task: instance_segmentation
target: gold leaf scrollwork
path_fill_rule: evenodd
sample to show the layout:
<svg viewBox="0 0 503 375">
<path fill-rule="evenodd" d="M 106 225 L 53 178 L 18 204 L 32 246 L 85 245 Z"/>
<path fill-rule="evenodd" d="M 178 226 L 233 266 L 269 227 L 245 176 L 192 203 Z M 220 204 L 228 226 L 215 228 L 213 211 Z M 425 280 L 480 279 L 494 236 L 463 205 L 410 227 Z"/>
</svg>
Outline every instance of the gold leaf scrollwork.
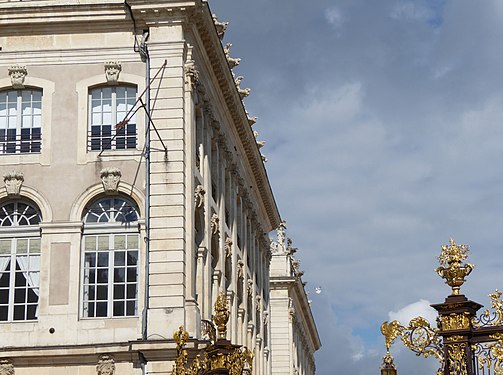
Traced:
<svg viewBox="0 0 503 375">
<path fill-rule="evenodd" d="M 428 321 L 422 317 L 416 317 L 410 321 L 408 326 L 404 327 L 397 321 L 392 321 L 391 323 L 385 322 L 381 325 L 381 333 L 385 336 L 387 352 L 397 337 L 399 337 L 405 346 L 416 353 L 416 355 L 425 357 L 426 358 L 432 356 L 437 358 L 441 364 L 439 371 L 440 373 L 444 363 L 443 346 L 441 337 L 438 334 L 439 330 L 431 327 Z"/>
<path fill-rule="evenodd" d="M 381 332 L 385 337 L 385 343 L 387 352 L 389 352 L 389 350 L 395 339 L 403 332 L 404 328 L 397 320 L 393 321 L 389 323 L 387 322 L 383 322 L 381 326 Z"/>
<path fill-rule="evenodd" d="M 466 343 L 455 343 L 453 344 L 447 344 L 447 351 L 449 362 L 449 375 L 467 375 L 466 360 Z"/>
<path fill-rule="evenodd" d="M 503 305 L 502 292 L 496 289 L 494 293 L 489 294 L 489 298 L 491 299 L 491 307 L 493 311 L 486 309 L 478 318 L 474 317 L 472 320 L 473 327 L 490 326 L 499 326 L 503 324 Z"/>
</svg>

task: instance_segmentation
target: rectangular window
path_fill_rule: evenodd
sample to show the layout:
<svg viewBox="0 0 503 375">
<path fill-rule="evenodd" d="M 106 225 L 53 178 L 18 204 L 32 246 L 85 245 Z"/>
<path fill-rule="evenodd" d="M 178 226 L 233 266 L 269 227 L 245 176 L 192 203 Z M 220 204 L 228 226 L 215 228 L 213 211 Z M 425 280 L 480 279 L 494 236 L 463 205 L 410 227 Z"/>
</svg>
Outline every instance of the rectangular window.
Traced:
<svg viewBox="0 0 503 375">
<path fill-rule="evenodd" d="M 139 238 L 138 234 L 106 234 L 102 235 L 88 235 L 84 236 L 83 285 L 83 317 L 109 317 L 136 316 L 138 309 L 138 292 Z"/>
<path fill-rule="evenodd" d="M 88 146 L 90 150 L 97 151 L 112 149 L 133 149 L 137 147 L 137 129 L 135 116 L 130 113 L 136 102 L 136 88 L 127 86 L 119 86 L 117 87 L 104 87 L 91 90 L 89 96 L 89 132 L 88 137 L 89 141 Z"/>
<path fill-rule="evenodd" d="M 0 239 L 0 321 L 17 321 L 36 320 L 38 308 L 40 277 L 40 238 L 12 238 L 12 239 Z"/>
<path fill-rule="evenodd" d="M 0 154 L 29 153 L 40 153 L 41 149 L 42 106 L 42 91 L 38 90 L 28 90 L 13 90 L 0 92 Z"/>
</svg>

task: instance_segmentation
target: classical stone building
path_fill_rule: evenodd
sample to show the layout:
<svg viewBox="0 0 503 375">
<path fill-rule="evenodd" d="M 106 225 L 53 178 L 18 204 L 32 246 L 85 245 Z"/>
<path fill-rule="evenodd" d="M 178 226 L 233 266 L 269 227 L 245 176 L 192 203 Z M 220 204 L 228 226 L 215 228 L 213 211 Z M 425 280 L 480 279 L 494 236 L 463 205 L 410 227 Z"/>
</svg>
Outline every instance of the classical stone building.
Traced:
<svg viewBox="0 0 503 375">
<path fill-rule="evenodd" d="M 270 267 L 270 314 L 271 336 L 270 345 L 272 356 L 272 375 L 283 375 L 291 374 L 300 375 L 313 375 L 316 369 L 314 357 L 314 352 L 320 348 L 321 344 L 302 279 L 303 272 L 299 270 L 300 264 L 294 255 L 297 249 L 292 246 L 292 240 L 285 237 L 286 227 L 283 221 L 277 230 L 277 240 L 271 244 L 272 256 Z"/>
<path fill-rule="evenodd" d="M 168 374 L 176 354 L 172 334 L 182 324 L 192 336 L 188 347 L 195 350 L 206 341 L 202 327 L 211 319 L 213 304 L 219 291 L 226 294 L 231 311 L 227 338 L 254 351 L 254 374 L 272 373 L 270 330 L 271 308 L 269 274 L 271 255 L 268 233 L 281 223 L 259 149 L 264 143 L 258 142 L 242 102 L 250 90 L 239 86 L 243 77 L 234 77 L 231 70 L 240 60 L 230 56 L 230 44 L 221 46 L 227 24 L 213 18 L 206 2 L 199 0 L 36 0 L 26 1 L 0 0 L 0 166 L 5 185 L 0 192 L 0 373 L 33 374 Z"/>
</svg>

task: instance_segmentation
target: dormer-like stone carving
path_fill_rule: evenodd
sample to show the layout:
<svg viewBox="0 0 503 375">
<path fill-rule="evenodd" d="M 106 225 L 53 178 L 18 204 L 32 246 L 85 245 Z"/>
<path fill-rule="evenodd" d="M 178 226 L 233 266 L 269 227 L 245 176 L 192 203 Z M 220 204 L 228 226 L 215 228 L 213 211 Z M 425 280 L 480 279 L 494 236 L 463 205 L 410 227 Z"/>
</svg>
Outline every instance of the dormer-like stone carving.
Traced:
<svg viewBox="0 0 503 375">
<path fill-rule="evenodd" d="M 102 355 L 99 360 L 97 365 L 96 368 L 97 375 L 114 375 L 115 371 L 115 363 L 114 358 L 110 355 Z"/>
<path fill-rule="evenodd" d="M 105 73 L 108 85 L 117 85 L 119 80 L 120 73 L 122 69 L 121 63 L 117 62 L 111 62 L 111 61 L 105 63 Z"/>
<path fill-rule="evenodd" d="M 214 22 L 218 37 L 221 41 L 224 38 L 225 32 L 228 26 L 229 22 L 220 22 L 215 14 L 212 14 L 213 22 Z"/>
<path fill-rule="evenodd" d="M 228 64 L 231 69 L 235 67 L 240 64 L 241 60 L 240 58 L 232 58 L 230 55 L 230 49 L 232 46 L 232 44 L 231 43 L 227 43 L 224 47 L 224 51 Z"/>
<path fill-rule="evenodd" d="M 121 172 L 119 168 L 115 168 L 105 168 L 101 170 L 100 175 L 104 189 L 106 194 L 116 194 L 118 191 L 118 187 L 122 176 Z"/>
<path fill-rule="evenodd" d="M 22 172 L 17 171 L 13 171 L 8 173 L 7 173 L 3 176 L 4 178 L 4 182 L 7 193 L 9 196 L 16 197 L 20 195 L 20 191 L 23 183 L 24 181 L 24 176 Z"/>
<path fill-rule="evenodd" d="M 8 70 L 11 81 L 12 87 L 15 89 L 22 89 L 25 87 L 24 84 L 25 79 L 28 73 L 26 68 L 25 66 L 15 65 L 16 66 L 11 66 Z"/>
</svg>

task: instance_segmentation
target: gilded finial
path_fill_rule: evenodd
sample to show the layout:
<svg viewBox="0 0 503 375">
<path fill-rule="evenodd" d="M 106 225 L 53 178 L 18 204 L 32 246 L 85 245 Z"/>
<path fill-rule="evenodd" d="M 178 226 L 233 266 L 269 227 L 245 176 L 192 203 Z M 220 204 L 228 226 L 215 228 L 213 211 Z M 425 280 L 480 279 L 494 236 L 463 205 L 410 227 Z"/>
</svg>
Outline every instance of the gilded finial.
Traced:
<svg viewBox="0 0 503 375">
<path fill-rule="evenodd" d="M 218 330 L 219 339 L 226 339 L 226 327 L 229 317 L 229 313 L 226 296 L 222 291 L 217 297 L 214 307 L 215 311 L 213 320 Z"/>
<path fill-rule="evenodd" d="M 438 259 L 441 266 L 435 270 L 439 276 L 443 278 L 448 285 L 452 288 L 452 295 L 460 295 L 460 288 L 465 281 L 465 277 L 469 275 L 473 269 L 475 265 L 468 263 L 463 264 L 462 262 L 467 259 L 469 252 L 469 247 L 466 245 L 455 244 L 457 243 L 451 238 L 448 245 L 443 245 L 441 248 L 441 253 Z"/>
<path fill-rule="evenodd" d="M 396 372 L 396 367 L 394 363 L 394 359 L 390 354 L 388 351 L 383 358 L 383 361 L 381 365 L 381 374 L 385 374 L 387 375 L 389 374 L 396 375 L 397 371 Z"/>
</svg>

